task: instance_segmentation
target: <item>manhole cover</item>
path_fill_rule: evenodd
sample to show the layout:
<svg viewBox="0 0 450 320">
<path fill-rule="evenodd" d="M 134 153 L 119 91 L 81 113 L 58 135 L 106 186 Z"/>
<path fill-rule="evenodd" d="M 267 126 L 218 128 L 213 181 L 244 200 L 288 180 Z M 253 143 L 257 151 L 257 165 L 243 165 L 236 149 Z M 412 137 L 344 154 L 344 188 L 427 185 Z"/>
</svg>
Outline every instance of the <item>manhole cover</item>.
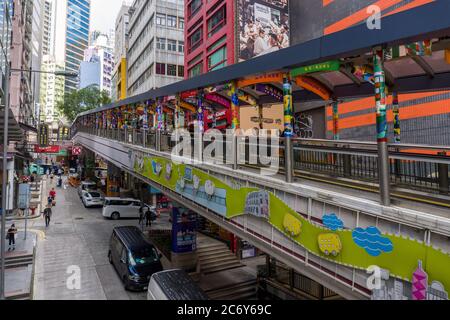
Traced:
<svg viewBox="0 0 450 320">
<path fill-rule="evenodd" d="M 75 220 L 82 220 L 85 218 L 81 217 L 76 217 Z"/>
</svg>

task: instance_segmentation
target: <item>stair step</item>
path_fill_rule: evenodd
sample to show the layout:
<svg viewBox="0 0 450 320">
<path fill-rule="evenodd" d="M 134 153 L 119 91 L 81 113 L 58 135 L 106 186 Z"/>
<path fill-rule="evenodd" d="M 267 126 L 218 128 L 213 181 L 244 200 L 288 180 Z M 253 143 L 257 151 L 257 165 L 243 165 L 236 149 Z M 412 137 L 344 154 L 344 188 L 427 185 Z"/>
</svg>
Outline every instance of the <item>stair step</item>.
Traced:
<svg viewBox="0 0 450 320">
<path fill-rule="evenodd" d="M 202 268 L 200 269 L 203 274 L 208 274 L 226 270 L 228 270 L 242 267 L 245 266 L 238 262 L 233 262 L 235 263 L 225 264 L 227 265 L 222 264 L 215 267 Z"/>
<path fill-rule="evenodd" d="M 27 266 L 34 263 L 32 262 L 34 261 L 30 261 L 28 262 L 12 263 L 6 263 L 5 265 L 5 269 L 11 269 L 20 267 Z"/>
<path fill-rule="evenodd" d="M 235 264 L 242 265 L 239 260 L 235 259 L 230 259 L 232 260 L 220 261 L 212 261 L 208 263 L 204 264 L 200 264 L 200 269 L 202 270 L 210 268 L 214 268 L 214 267 L 231 265 Z"/>
<path fill-rule="evenodd" d="M 226 256 L 228 257 L 223 257 L 214 259 L 210 259 L 207 261 L 203 260 L 199 260 L 199 265 L 200 263 L 201 268 L 207 267 L 207 266 L 215 264 L 215 265 L 219 264 L 223 264 L 231 262 L 238 262 L 238 261 L 235 256 Z"/>
<path fill-rule="evenodd" d="M 232 256 L 236 258 L 236 257 L 232 252 L 228 251 L 224 252 L 217 252 L 216 254 L 198 255 L 198 259 L 201 260 L 205 260 L 203 261 L 214 259 L 228 256 Z"/>
<path fill-rule="evenodd" d="M 212 246 L 197 248 L 197 252 L 207 252 L 219 250 L 228 250 L 229 252 L 229 248 L 228 247 L 224 245 L 219 245 L 221 246 Z"/>
<path fill-rule="evenodd" d="M 235 289 L 248 286 L 253 286 L 256 288 L 257 283 L 256 279 L 253 279 L 238 283 L 233 283 L 220 287 L 213 288 L 205 291 L 207 293 L 223 290 Z"/>
<path fill-rule="evenodd" d="M 210 256 L 213 255 L 226 253 L 230 253 L 232 252 L 227 249 L 217 249 L 208 251 L 201 252 L 197 251 L 197 256 L 200 257 Z"/>
</svg>

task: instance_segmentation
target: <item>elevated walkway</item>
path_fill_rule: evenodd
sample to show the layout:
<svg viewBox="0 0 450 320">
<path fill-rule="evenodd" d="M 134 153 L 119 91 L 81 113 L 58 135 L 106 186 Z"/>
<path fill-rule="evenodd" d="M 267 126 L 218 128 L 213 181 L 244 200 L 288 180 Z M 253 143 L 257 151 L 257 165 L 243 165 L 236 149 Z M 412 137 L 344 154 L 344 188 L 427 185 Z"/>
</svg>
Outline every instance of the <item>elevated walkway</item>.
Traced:
<svg viewBox="0 0 450 320">
<path fill-rule="evenodd" d="M 183 165 L 172 163 L 168 153 L 79 132 L 74 141 L 93 151 L 120 168 L 163 192 L 174 200 L 195 211 L 222 227 L 253 244 L 258 248 L 313 280 L 323 284 L 341 296 L 348 299 L 368 298 L 371 292 L 365 287 L 368 275 L 364 269 L 372 263 L 390 270 L 393 278 L 411 279 L 409 270 L 414 270 L 418 260 L 425 259 L 424 255 L 433 256 L 444 264 L 436 265 L 430 259 L 427 271 L 442 282 L 450 283 L 450 279 L 439 275 L 444 265 L 450 264 L 449 251 L 450 219 L 445 209 L 402 199 L 388 207 L 380 205 L 375 194 L 363 190 L 355 191 L 342 187 L 321 182 L 301 179 L 286 184 L 282 174 L 268 177 L 246 167 L 235 170 L 230 166 L 219 166 L 211 164 L 193 165 Z M 366 228 L 371 226 L 376 227 L 394 244 L 393 254 L 386 260 L 388 253 L 382 253 L 380 258 L 372 257 L 352 242 L 351 231 L 357 228 Z M 324 224 L 324 215 L 335 213 L 344 224 L 344 230 L 333 232 L 340 235 L 343 247 L 342 254 L 336 258 L 324 255 L 317 246 L 317 236 L 322 232 L 331 232 Z M 213 180 L 216 188 L 226 190 L 226 206 L 219 205 L 220 192 L 215 192 L 216 200 L 195 196 L 192 189 L 181 189 L 178 183 L 180 178 L 188 173 L 201 177 L 202 183 Z M 246 195 L 254 191 L 268 192 L 272 206 L 269 220 L 244 212 Z M 302 222 L 302 234 L 293 236 L 286 233 L 282 216 L 290 215 Z M 166 167 L 171 162 L 172 176 L 166 176 Z"/>
</svg>

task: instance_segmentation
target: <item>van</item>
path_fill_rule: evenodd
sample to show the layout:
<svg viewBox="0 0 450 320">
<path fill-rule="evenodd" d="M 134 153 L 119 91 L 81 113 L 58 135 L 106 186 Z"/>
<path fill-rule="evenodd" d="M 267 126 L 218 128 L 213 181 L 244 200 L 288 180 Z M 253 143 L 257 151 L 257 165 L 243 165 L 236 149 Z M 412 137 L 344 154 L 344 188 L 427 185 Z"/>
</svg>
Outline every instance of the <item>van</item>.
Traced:
<svg viewBox="0 0 450 320">
<path fill-rule="evenodd" d="M 147 300 L 176 300 L 180 301 L 189 300 L 208 300 L 208 296 L 203 291 L 190 277 L 184 270 L 176 269 L 172 270 L 168 270 L 155 273 L 152 275 L 148 287 Z"/>
<path fill-rule="evenodd" d="M 103 217 L 108 218 L 115 220 L 122 218 L 139 218 L 140 213 L 139 212 L 141 205 L 140 200 L 129 198 L 107 197 L 106 196 L 102 212 Z"/>
<path fill-rule="evenodd" d="M 160 260 L 162 256 L 150 242 L 146 240 L 142 232 L 136 226 L 124 226 L 114 228 L 111 236 L 108 257 L 109 262 L 113 265 L 123 283 L 126 290 L 134 290 L 138 291 L 147 290 L 149 281 L 153 273 L 162 271 L 163 268 Z"/>
</svg>

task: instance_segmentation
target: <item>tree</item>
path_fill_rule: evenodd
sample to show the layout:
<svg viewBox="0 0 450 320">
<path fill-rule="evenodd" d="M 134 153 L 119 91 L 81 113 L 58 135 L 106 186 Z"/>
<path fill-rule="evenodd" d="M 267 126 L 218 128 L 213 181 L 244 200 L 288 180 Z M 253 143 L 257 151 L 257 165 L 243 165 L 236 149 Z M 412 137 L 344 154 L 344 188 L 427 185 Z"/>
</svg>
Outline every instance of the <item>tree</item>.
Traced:
<svg viewBox="0 0 450 320">
<path fill-rule="evenodd" d="M 59 100 L 56 106 L 59 111 L 66 117 L 68 121 L 72 122 L 76 117 L 80 113 L 99 107 L 103 105 L 111 103 L 111 100 L 108 94 L 105 90 L 101 91 L 99 89 L 97 86 L 90 86 L 85 88 L 65 93 L 63 102 Z"/>
</svg>

